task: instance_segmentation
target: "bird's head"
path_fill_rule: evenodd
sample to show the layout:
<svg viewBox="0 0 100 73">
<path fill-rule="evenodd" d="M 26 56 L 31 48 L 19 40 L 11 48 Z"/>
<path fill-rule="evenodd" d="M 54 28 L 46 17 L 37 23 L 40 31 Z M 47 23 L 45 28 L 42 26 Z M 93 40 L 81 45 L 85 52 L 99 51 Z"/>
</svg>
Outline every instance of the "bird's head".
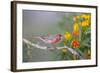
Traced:
<svg viewBox="0 0 100 73">
<path fill-rule="evenodd" d="M 57 37 L 62 37 L 62 35 L 60 34 L 56 34 Z"/>
</svg>

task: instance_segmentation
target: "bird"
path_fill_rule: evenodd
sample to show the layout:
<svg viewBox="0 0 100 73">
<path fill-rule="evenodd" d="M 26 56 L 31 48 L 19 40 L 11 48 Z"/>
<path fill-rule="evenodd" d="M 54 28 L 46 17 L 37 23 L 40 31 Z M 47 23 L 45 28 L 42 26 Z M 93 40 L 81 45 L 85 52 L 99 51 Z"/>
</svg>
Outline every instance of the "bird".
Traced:
<svg viewBox="0 0 100 73">
<path fill-rule="evenodd" d="M 60 41 L 62 37 L 62 35 L 60 34 L 56 34 L 54 35 L 41 36 L 37 37 L 44 42 L 50 44 L 55 44 L 59 42 L 60 42 Z"/>
<path fill-rule="evenodd" d="M 42 36 L 44 35 L 36 37 L 41 40 L 45 43 L 47 44 L 51 44 L 52 46 L 52 47 L 48 47 L 48 48 L 52 48 L 53 47 L 53 48 L 57 49 L 56 48 L 54 45 L 58 43 L 62 40 L 62 35 L 60 34 L 56 34 L 52 35 L 48 35 Z"/>
</svg>

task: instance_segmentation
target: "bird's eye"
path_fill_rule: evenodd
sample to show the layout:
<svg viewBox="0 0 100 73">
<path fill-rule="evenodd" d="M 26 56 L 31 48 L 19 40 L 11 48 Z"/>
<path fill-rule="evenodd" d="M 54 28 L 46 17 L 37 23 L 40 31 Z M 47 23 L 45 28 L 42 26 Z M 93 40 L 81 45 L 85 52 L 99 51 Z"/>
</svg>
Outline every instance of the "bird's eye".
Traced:
<svg viewBox="0 0 100 73">
<path fill-rule="evenodd" d="M 62 36 L 60 33 L 59 36 Z"/>
</svg>

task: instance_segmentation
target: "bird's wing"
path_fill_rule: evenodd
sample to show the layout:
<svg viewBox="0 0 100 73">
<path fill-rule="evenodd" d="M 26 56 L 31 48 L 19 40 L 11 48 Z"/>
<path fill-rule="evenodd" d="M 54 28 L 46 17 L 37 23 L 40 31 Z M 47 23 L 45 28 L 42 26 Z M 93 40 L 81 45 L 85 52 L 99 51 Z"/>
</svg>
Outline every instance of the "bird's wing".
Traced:
<svg viewBox="0 0 100 73">
<path fill-rule="evenodd" d="M 52 35 L 53 36 L 41 36 L 42 39 L 47 40 L 52 40 L 56 37 Z"/>
</svg>

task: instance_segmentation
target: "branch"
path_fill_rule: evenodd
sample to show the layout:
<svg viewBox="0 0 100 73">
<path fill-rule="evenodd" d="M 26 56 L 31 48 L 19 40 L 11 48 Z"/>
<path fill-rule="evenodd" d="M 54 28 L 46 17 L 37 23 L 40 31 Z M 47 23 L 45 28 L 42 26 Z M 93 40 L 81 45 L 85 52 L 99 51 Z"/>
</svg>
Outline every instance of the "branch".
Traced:
<svg viewBox="0 0 100 73">
<path fill-rule="evenodd" d="M 40 49 L 47 49 L 47 46 L 41 46 L 37 44 L 35 44 L 31 42 L 26 39 L 23 39 L 23 42 L 32 46 Z"/>
<path fill-rule="evenodd" d="M 48 48 L 48 46 L 43 46 L 33 43 L 28 40 L 24 38 L 23 41 L 25 43 L 30 45 L 31 46 L 41 49 L 45 50 L 46 49 L 51 49 L 53 48 Z M 62 47 L 55 47 L 58 49 L 66 48 L 68 51 L 74 55 L 80 56 L 78 57 L 81 59 L 83 59 L 81 55 L 75 50 L 71 48 L 67 47 L 69 46 L 64 46 Z"/>
</svg>

